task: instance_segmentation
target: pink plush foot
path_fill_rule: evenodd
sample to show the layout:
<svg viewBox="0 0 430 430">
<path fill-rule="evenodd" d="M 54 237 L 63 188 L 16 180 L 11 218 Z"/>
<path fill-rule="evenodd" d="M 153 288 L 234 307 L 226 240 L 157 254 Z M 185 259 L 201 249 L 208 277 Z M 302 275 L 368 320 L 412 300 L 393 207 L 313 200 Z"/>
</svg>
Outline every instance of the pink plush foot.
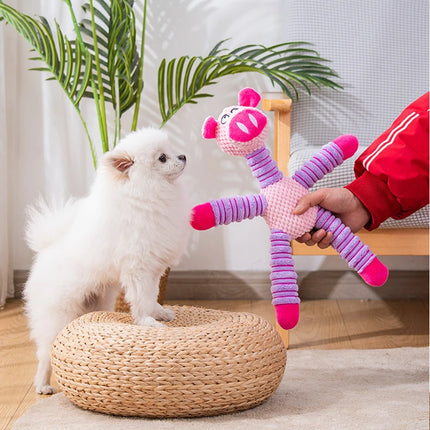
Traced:
<svg viewBox="0 0 430 430">
<path fill-rule="evenodd" d="M 282 304 L 280 305 L 276 305 L 275 308 L 277 321 L 280 326 L 285 329 L 290 329 L 294 328 L 297 324 L 299 319 L 299 304 Z"/>
<path fill-rule="evenodd" d="M 358 148 L 358 144 L 359 144 L 358 140 L 355 136 L 351 135 L 344 135 L 337 137 L 333 142 L 340 148 L 343 154 L 345 160 L 349 158 L 355 153 Z"/>
<path fill-rule="evenodd" d="M 360 274 L 360 275 L 367 284 L 374 287 L 378 287 L 383 285 L 386 281 L 388 277 L 388 268 L 383 264 L 380 261 L 376 256 L 371 262 Z"/>
<path fill-rule="evenodd" d="M 215 226 L 215 216 L 211 205 L 208 201 L 208 203 L 202 204 L 194 207 L 191 212 L 190 223 L 193 228 L 197 230 L 206 230 L 211 228 Z"/>
</svg>

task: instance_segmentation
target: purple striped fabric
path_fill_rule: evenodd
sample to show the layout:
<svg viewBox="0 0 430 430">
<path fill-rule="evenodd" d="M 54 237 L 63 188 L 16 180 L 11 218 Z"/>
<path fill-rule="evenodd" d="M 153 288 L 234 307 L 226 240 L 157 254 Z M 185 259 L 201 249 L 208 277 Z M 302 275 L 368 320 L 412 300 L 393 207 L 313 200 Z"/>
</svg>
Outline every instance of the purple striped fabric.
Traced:
<svg viewBox="0 0 430 430">
<path fill-rule="evenodd" d="M 263 215 L 267 207 L 267 203 L 264 195 L 260 194 L 261 195 L 256 195 L 240 196 L 232 198 L 226 198 L 215 200 L 211 200 L 210 203 L 214 212 L 215 218 L 215 225 L 225 224 L 229 224 L 232 222 L 239 222 L 245 219 L 252 219 L 253 217 Z"/>
<path fill-rule="evenodd" d="M 283 176 L 282 172 L 278 170 L 277 164 L 271 157 L 270 152 L 267 148 L 263 147 L 246 156 L 248 164 L 250 167 L 254 176 L 257 178 L 262 189 L 280 180 Z"/>
<path fill-rule="evenodd" d="M 271 263 L 272 269 L 270 278 L 272 283 L 271 291 L 273 299 L 272 302 L 273 305 L 290 304 L 297 304 L 301 302 L 298 296 L 297 275 L 294 269 L 294 263 L 292 257 L 292 250 L 290 246 L 291 237 L 281 230 L 271 230 Z"/>
<path fill-rule="evenodd" d="M 375 253 L 374 255 L 368 246 L 362 243 L 358 236 L 354 235 L 349 228 L 344 225 L 341 221 L 328 211 L 320 207 L 318 210 L 316 222 L 316 228 L 332 232 L 333 236 L 332 246 L 339 252 L 340 256 L 348 262 L 349 267 L 353 268 L 360 274 L 375 257 Z"/>
<path fill-rule="evenodd" d="M 325 175 L 330 172 L 344 161 L 341 149 L 333 142 L 329 142 L 328 144 L 322 147 L 320 151 L 313 156 L 311 160 L 307 161 L 292 177 L 307 189 L 311 187 L 320 179 Z"/>
</svg>

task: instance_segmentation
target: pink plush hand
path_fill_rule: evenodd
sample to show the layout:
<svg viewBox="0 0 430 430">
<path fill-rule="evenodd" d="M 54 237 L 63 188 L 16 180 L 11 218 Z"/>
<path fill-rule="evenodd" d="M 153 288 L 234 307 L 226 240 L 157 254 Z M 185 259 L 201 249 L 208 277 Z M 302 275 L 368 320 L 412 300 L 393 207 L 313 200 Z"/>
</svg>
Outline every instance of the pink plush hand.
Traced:
<svg viewBox="0 0 430 430">
<path fill-rule="evenodd" d="M 216 225 L 215 220 L 215 216 L 211 205 L 209 202 L 207 203 L 195 206 L 192 210 L 191 213 L 190 223 L 193 228 L 197 230 L 206 230 L 211 228 Z"/>
</svg>

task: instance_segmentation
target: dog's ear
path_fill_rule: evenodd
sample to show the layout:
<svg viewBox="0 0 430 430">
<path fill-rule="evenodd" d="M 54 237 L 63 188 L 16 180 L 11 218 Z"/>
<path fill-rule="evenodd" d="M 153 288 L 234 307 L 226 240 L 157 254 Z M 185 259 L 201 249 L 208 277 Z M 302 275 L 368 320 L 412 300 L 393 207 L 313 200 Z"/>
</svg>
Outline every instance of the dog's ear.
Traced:
<svg viewBox="0 0 430 430">
<path fill-rule="evenodd" d="M 114 168 L 116 172 L 121 173 L 119 174 L 127 175 L 129 168 L 134 164 L 134 160 L 128 153 L 120 151 L 115 151 L 108 153 L 104 156 L 103 161 L 106 166 Z"/>
</svg>

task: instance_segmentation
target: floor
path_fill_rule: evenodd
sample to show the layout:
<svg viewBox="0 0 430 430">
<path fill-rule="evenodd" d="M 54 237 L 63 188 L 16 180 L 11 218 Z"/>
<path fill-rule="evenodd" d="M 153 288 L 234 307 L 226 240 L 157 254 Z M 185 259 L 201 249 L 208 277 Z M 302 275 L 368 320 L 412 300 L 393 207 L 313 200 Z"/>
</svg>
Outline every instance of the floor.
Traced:
<svg viewBox="0 0 430 430">
<path fill-rule="evenodd" d="M 429 346 L 429 305 L 427 300 L 395 301 L 326 300 L 302 301 L 299 325 L 289 332 L 289 349 L 358 349 L 391 348 L 410 346 L 416 347 Z M 32 385 L 32 380 L 36 367 L 35 348 L 30 340 L 21 301 L 11 299 L 0 313 L 0 430 L 10 429 L 15 421 L 31 406 L 42 397 L 35 394 Z M 262 300 L 233 300 L 229 301 L 174 301 L 167 304 L 186 304 L 235 311 L 253 312 L 274 323 L 274 314 L 270 301 Z"/>
</svg>

